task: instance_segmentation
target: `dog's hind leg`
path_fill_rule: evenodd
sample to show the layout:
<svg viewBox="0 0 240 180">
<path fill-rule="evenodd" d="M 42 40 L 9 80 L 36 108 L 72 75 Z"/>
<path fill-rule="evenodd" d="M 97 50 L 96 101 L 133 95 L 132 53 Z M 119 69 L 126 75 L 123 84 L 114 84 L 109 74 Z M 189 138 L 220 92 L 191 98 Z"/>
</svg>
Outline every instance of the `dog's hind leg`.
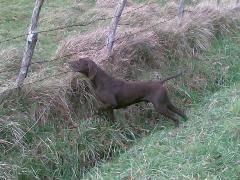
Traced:
<svg viewBox="0 0 240 180">
<path fill-rule="evenodd" d="M 171 103 L 170 102 L 167 106 L 170 110 L 176 113 L 180 116 L 185 120 L 187 120 L 188 119 L 185 113 L 181 110 L 176 107 Z"/>
<path fill-rule="evenodd" d="M 169 109 L 167 107 L 164 103 L 164 105 L 158 104 L 153 104 L 156 111 L 168 118 L 172 119 L 175 125 L 175 127 L 179 127 L 179 121 L 174 113 Z"/>
</svg>

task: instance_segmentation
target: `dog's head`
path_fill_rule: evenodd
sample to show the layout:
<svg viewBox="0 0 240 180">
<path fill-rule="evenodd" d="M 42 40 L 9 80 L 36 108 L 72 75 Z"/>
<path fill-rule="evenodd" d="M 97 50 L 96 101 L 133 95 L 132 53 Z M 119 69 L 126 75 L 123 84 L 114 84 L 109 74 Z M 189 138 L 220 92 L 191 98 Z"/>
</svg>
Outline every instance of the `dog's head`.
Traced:
<svg viewBox="0 0 240 180">
<path fill-rule="evenodd" d="M 75 72 L 79 72 L 84 74 L 85 75 L 91 80 L 96 76 L 97 72 L 97 67 L 96 63 L 89 58 L 82 58 L 78 59 L 79 60 L 69 62 L 70 68 Z"/>
</svg>

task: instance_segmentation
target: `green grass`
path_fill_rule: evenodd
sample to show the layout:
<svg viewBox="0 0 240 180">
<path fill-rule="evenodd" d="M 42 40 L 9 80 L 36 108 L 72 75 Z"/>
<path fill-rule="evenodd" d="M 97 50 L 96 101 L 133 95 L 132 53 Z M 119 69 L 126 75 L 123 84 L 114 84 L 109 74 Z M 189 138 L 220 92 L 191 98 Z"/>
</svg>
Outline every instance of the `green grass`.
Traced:
<svg viewBox="0 0 240 180">
<path fill-rule="evenodd" d="M 129 122 L 124 117 L 123 112 L 116 112 L 117 122 L 112 124 L 105 120 L 96 117 L 87 120 L 78 118 L 79 128 L 72 130 L 68 128 L 63 119 L 51 114 L 48 122 L 37 126 L 30 111 L 35 108 L 36 103 L 28 102 L 27 95 L 13 99 L 17 102 L 12 104 L 12 100 L 0 105 L 0 139 L 7 142 L 0 142 L 0 178 L 13 179 L 79 179 L 83 177 L 110 179 L 115 177 L 126 178 L 132 176 L 141 180 L 150 177 L 157 180 L 160 176 L 164 179 L 174 178 L 183 179 L 237 179 L 239 175 L 239 124 L 240 105 L 239 98 L 239 85 L 233 85 L 240 81 L 240 51 L 240 45 L 239 38 L 224 37 L 215 40 L 212 47 L 198 59 L 188 59 L 180 60 L 176 57 L 169 57 L 160 73 L 164 75 L 171 75 L 181 69 L 189 70 L 175 83 L 168 82 L 177 89 L 170 93 L 181 106 L 192 104 L 188 111 L 189 121 L 182 124 L 186 126 L 178 130 L 174 129 L 172 122 L 161 117 L 152 111 L 152 107 L 140 106 L 133 109 Z M 83 1 L 85 9 L 77 5 L 79 1 L 50 0 L 45 1 L 40 20 L 39 29 L 41 30 L 88 20 L 96 13 L 88 11 L 95 1 Z M 0 41 L 13 36 L 25 33 L 28 28 L 34 3 L 23 0 L 14 1 L 0 0 Z M 40 34 L 33 61 L 38 60 L 48 60 L 53 56 L 60 41 L 69 35 L 96 28 L 94 25 L 86 28 L 71 28 L 60 31 Z M 13 61 L 19 64 L 25 44 L 25 38 L 20 38 L 11 42 L 0 44 L 0 52 L 9 49 L 16 49 L 17 53 L 12 58 L 0 57 L 0 69 L 7 67 L 11 68 Z M 192 83 L 193 74 L 201 74 L 206 79 Z M 40 69 L 48 68 L 51 75 L 51 69 L 58 66 L 57 64 L 45 64 Z M 12 78 L 12 74 L 8 73 L 0 76 L 5 81 Z M 151 79 L 153 75 L 145 73 L 143 79 Z M 87 175 L 86 174 L 93 166 L 98 166 Z M 191 102 L 183 104 L 184 100 Z M 5 65 L 7 58 L 9 65 Z M 99 161 L 103 161 L 100 165 Z"/>
<path fill-rule="evenodd" d="M 177 64 L 178 67 L 182 67 L 182 69 L 186 70 L 186 74 L 183 75 L 186 80 L 182 88 L 192 97 L 193 103 L 197 103 L 202 101 L 202 97 L 208 96 L 224 87 L 228 87 L 235 83 L 239 81 L 240 77 L 239 70 L 240 66 L 239 62 L 240 54 L 238 50 L 240 46 L 239 45 L 239 35 L 235 39 L 227 37 L 217 38 L 213 43 L 212 47 L 206 52 L 202 54 L 200 58 L 194 58 L 191 60 L 183 62 L 183 64 Z M 196 79 L 195 82 L 189 79 L 189 82 L 192 81 L 191 84 L 187 83 L 189 77 L 193 79 L 194 75 L 196 75 L 195 77 L 200 79 Z M 170 66 L 174 67 L 174 61 L 170 62 Z"/>
<path fill-rule="evenodd" d="M 89 19 L 83 19 L 84 15 L 88 10 L 94 3 L 94 1 L 82 1 L 84 4 L 83 8 L 79 5 L 77 1 L 73 2 L 61 0 L 54 0 L 52 1 L 45 1 L 41 10 L 38 28 L 39 31 L 54 28 L 61 26 L 65 26 L 82 22 L 84 22 Z M 30 23 L 33 8 L 35 3 L 34 1 L 20 0 L 16 2 L 15 1 L 1 0 L 0 3 L 0 41 L 3 41 L 19 35 L 23 35 L 27 33 Z M 38 60 L 49 60 L 55 53 L 58 45 L 62 39 L 69 35 L 73 33 L 80 32 L 87 28 L 76 27 L 78 28 L 67 28 L 60 31 L 49 32 L 40 34 L 38 40 L 33 59 L 33 61 Z M 15 48 L 19 51 L 19 57 L 18 61 L 20 61 L 25 45 L 26 37 L 22 37 L 17 39 L 7 42 L 0 44 L 0 50 Z"/>
<path fill-rule="evenodd" d="M 167 128 L 161 131 L 153 131 L 150 135 L 135 143 L 134 146 L 110 162 L 106 162 L 102 166 L 95 168 L 91 172 L 85 179 L 162 179 L 227 179 L 236 180 L 240 178 L 240 146 L 240 119 L 239 112 L 240 84 L 219 91 L 209 98 L 205 104 L 201 103 L 197 107 L 190 109 L 188 113 L 189 121 L 179 129 Z"/>
<path fill-rule="evenodd" d="M 201 91 L 182 86 L 183 91 L 188 92 L 193 102 L 192 107 L 188 112 L 189 122 L 183 122 L 184 126 L 176 132 L 171 121 L 164 119 L 152 111 L 150 106 L 143 111 L 141 105 L 132 112 L 131 120 L 127 121 L 121 111 L 117 113 L 117 123 L 112 125 L 103 119 L 94 118 L 89 120 L 79 119 L 79 128 L 72 130 L 68 129 L 62 118 L 50 118 L 50 121 L 43 125 L 35 125 L 29 112 L 35 104 L 27 103 L 26 97 L 18 97 L 16 106 L 11 106 L 11 102 L 3 104 L 0 111 L 1 117 L 0 128 L 1 132 L 0 139 L 5 140 L 12 143 L 22 137 L 17 145 L 0 144 L 0 167 L 0 176 L 10 177 L 27 178 L 46 178 L 44 177 L 63 179 L 78 179 L 82 177 L 98 177 L 104 179 L 110 179 L 114 177 L 125 177 L 132 176 L 144 179 L 148 177 L 156 178 L 160 176 L 167 179 L 170 177 L 184 179 L 184 177 L 193 178 L 227 178 L 231 179 L 236 178 L 239 172 L 237 161 L 239 148 L 239 100 L 239 93 L 237 85 L 230 88 L 234 83 L 239 82 L 239 78 L 232 78 L 239 74 L 239 42 L 227 38 L 216 41 L 211 49 L 203 55 L 204 63 L 197 61 L 193 61 L 200 72 L 208 73 L 210 71 L 204 71 L 207 63 L 219 60 L 223 66 L 228 65 L 230 70 L 226 73 L 227 77 L 223 84 L 217 86 L 214 80 L 209 80 L 209 86 Z M 99 166 L 99 168 L 92 170 L 90 175 L 86 176 L 86 172 L 94 166 Z M 112 162 L 98 164 L 99 161 L 113 159 Z M 182 92 L 176 92 L 175 96 L 181 98 Z M 213 93 L 221 88 L 226 89 L 213 95 Z M 177 68 L 177 65 L 171 67 Z"/>
<path fill-rule="evenodd" d="M 88 12 L 95 3 L 95 1 L 86 1 L 86 0 L 79 2 L 75 1 L 53 0 L 51 1 L 44 1 L 44 3 L 40 15 L 38 26 L 38 31 L 52 29 L 61 26 L 67 26 L 73 24 L 83 23 L 91 19 L 90 15 L 95 15 Z M 0 3 L 0 41 L 4 41 L 13 37 L 26 34 L 29 28 L 34 5 L 35 1 L 20 0 L 16 2 L 15 1 L 1 0 Z M 0 44 L 0 71 L 5 71 L 9 68 L 9 72 L 1 73 L 0 78 L 0 85 L 6 84 L 6 81 L 15 81 L 18 73 L 26 43 L 26 37 L 24 36 Z M 51 32 L 40 33 L 38 37 L 38 41 L 33 55 L 32 62 L 39 61 L 48 61 L 54 58 L 58 47 L 62 40 L 68 36 L 95 28 L 94 26 L 89 26 L 87 27 L 81 27 L 67 28 Z M 50 75 L 59 66 L 59 62 L 55 61 L 53 62 L 34 65 L 33 64 L 29 70 L 29 76 L 44 69 L 45 73 Z"/>
</svg>

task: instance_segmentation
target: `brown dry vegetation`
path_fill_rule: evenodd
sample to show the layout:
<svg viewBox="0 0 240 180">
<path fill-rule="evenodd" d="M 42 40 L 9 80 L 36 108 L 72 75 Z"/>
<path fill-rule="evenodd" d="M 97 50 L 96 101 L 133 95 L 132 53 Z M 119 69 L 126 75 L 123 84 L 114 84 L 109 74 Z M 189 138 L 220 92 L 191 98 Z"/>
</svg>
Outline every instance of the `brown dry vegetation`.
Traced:
<svg viewBox="0 0 240 180">
<path fill-rule="evenodd" d="M 32 119 L 36 122 L 42 124 L 51 119 L 57 118 L 62 119 L 68 124 L 70 120 L 77 122 L 81 119 L 89 119 L 92 115 L 97 103 L 89 81 L 81 75 L 70 73 L 63 73 L 70 70 L 65 66 L 67 62 L 78 58 L 87 56 L 91 58 L 104 69 L 116 77 L 127 79 L 150 79 L 143 76 L 148 72 L 149 78 L 161 78 L 168 75 L 161 73 L 163 72 L 169 75 L 176 73 L 176 66 L 174 70 L 170 67 L 169 61 L 172 57 L 176 58 L 179 64 L 185 64 L 187 70 L 185 78 L 181 83 L 185 84 L 189 88 L 197 91 L 206 88 L 208 82 L 206 75 L 194 71 L 189 59 L 194 57 L 201 62 L 200 54 L 209 48 L 216 37 L 220 35 L 233 34 L 239 29 L 240 15 L 239 10 L 235 8 L 223 6 L 219 8 L 215 5 L 203 3 L 193 7 L 188 7 L 184 17 L 180 23 L 176 15 L 177 4 L 171 2 L 161 9 L 158 4 L 152 3 L 138 11 L 134 11 L 129 14 L 124 15 L 121 20 L 113 50 L 113 55 L 109 58 L 105 58 L 106 51 L 105 47 L 107 35 L 107 27 L 104 25 L 99 25 L 95 30 L 71 36 L 64 39 L 60 44 L 56 53 L 56 57 L 61 57 L 74 52 L 76 55 L 62 59 L 57 67 L 49 73 L 49 69 L 45 69 L 32 73 L 29 79 L 25 81 L 30 84 L 25 86 L 21 91 L 16 90 L 12 80 L 17 76 L 11 77 L 10 81 L 1 85 L 1 95 L 0 102 L 1 106 L 9 106 L 12 111 L 11 113 L 15 113 L 14 107 L 17 106 L 20 100 L 27 101 L 29 105 L 24 112 L 17 117 Z M 89 14 L 93 13 L 99 16 L 110 16 L 114 13 L 112 7 L 116 4 L 106 1 L 97 1 L 97 8 L 90 11 Z M 1 66 L 1 69 L 9 68 L 13 66 L 18 67 L 11 59 L 19 52 L 13 49 L 2 51 L 8 62 Z M 140 6 L 133 3 L 129 3 L 124 12 L 131 11 Z M 132 107 L 126 111 L 135 111 L 128 114 L 132 116 L 141 113 L 141 109 Z M 101 155 L 96 158 L 88 154 L 82 154 L 82 160 L 88 156 L 88 160 L 95 159 L 99 159 Z M 31 83 L 45 77 L 49 74 L 54 77 L 32 84 Z M 183 91 L 178 88 L 180 84 L 171 84 L 175 91 Z M 182 93 L 185 103 L 189 103 L 188 95 Z M 104 147 L 107 153 L 110 145 L 103 142 Z M 144 133 L 139 130 L 137 126 L 134 130 Z M 217 72 L 212 78 L 216 78 Z M 144 107 L 148 110 L 148 105 Z M 184 70 L 181 66 L 180 70 Z"/>
<path fill-rule="evenodd" d="M 31 109 L 31 113 L 34 114 L 35 119 L 42 119 L 47 120 L 51 112 L 59 111 L 63 116 L 71 119 L 76 112 L 72 110 L 76 103 L 71 101 L 73 96 L 78 96 L 78 103 L 86 105 L 87 109 L 93 109 L 94 96 L 91 92 L 86 79 L 79 78 L 75 75 L 70 73 L 63 73 L 58 75 L 58 72 L 63 72 L 68 70 L 64 62 L 70 61 L 77 58 L 88 56 L 114 76 L 129 79 L 138 79 L 138 76 L 148 71 L 156 72 L 156 69 L 164 69 L 169 58 L 169 55 L 176 57 L 180 61 L 185 61 L 191 57 L 196 57 L 211 46 L 212 41 L 220 34 L 222 35 L 234 33 L 238 27 L 239 18 L 240 12 L 232 8 L 218 8 L 214 5 L 201 3 L 193 8 L 189 7 L 181 23 L 175 15 L 177 5 L 173 3 L 169 3 L 162 10 L 157 4 L 153 3 L 138 11 L 134 11 L 129 14 L 123 16 L 121 23 L 129 25 L 120 26 L 114 48 L 112 57 L 108 59 L 105 57 L 106 51 L 105 46 L 107 34 L 107 29 L 102 28 L 89 32 L 83 33 L 69 37 L 62 41 L 57 51 L 57 57 L 61 57 L 72 53 L 76 53 L 76 55 L 64 59 L 60 62 L 60 66 L 51 74 L 58 76 L 43 81 L 41 85 L 35 84 L 31 84 L 24 87 L 21 93 L 26 93 L 26 97 L 32 102 L 39 102 L 34 109 Z M 204 88 L 207 84 L 206 77 L 200 74 L 191 75 L 185 82 L 190 87 L 194 89 Z M 45 76 L 47 69 L 31 75 L 31 80 L 27 80 L 26 82 L 40 79 Z M 130 11 L 141 5 L 134 5 L 130 3 L 124 11 Z M 16 98 L 11 96 L 3 97 L 3 94 L 8 94 L 6 92 L 2 94 L 2 99 Z M 12 52 L 10 57 L 17 53 L 13 50 L 9 50 Z M 5 68 L 9 68 L 9 63 L 4 63 Z M 158 72 L 158 77 L 164 76 Z M 79 108 L 77 112 L 84 112 Z M 6 49 L 5 56 L 9 54 Z M 103 5 L 98 8 L 105 8 Z M 176 72 L 169 72 L 170 75 Z M 5 89 L 9 88 L 8 84 Z M 84 109 L 86 107 L 80 106 Z M 104 12 L 100 9 L 99 11 Z"/>
</svg>

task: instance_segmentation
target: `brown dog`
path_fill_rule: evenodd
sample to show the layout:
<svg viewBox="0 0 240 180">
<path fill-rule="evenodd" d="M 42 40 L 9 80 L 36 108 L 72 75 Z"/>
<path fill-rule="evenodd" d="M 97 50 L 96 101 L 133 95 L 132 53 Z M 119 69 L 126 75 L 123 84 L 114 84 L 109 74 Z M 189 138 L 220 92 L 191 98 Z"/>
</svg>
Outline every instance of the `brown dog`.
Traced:
<svg viewBox="0 0 240 180">
<path fill-rule="evenodd" d="M 84 74 L 90 79 L 93 84 L 97 98 L 105 105 L 98 109 L 104 111 L 110 112 L 113 120 L 113 110 L 115 109 L 124 108 L 128 106 L 142 101 L 147 102 L 151 102 L 154 106 L 155 110 L 165 116 L 173 120 L 177 128 L 179 125 L 179 121 L 176 115 L 178 115 L 185 119 L 187 119 L 186 115 L 180 110 L 173 105 L 170 101 L 168 97 L 166 88 L 163 86 L 164 82 L 165 82 L 180 75 L 180 74 L 158 81 L 139 81 L 133 82 L 122 80 L 116 79 L 110 76 L 99 67 L 92 60 L 88 58 L 82 58 L 76 61 L 69 62 L 71 69 L 75 72 L 79 72 Z"/>
</svg>

